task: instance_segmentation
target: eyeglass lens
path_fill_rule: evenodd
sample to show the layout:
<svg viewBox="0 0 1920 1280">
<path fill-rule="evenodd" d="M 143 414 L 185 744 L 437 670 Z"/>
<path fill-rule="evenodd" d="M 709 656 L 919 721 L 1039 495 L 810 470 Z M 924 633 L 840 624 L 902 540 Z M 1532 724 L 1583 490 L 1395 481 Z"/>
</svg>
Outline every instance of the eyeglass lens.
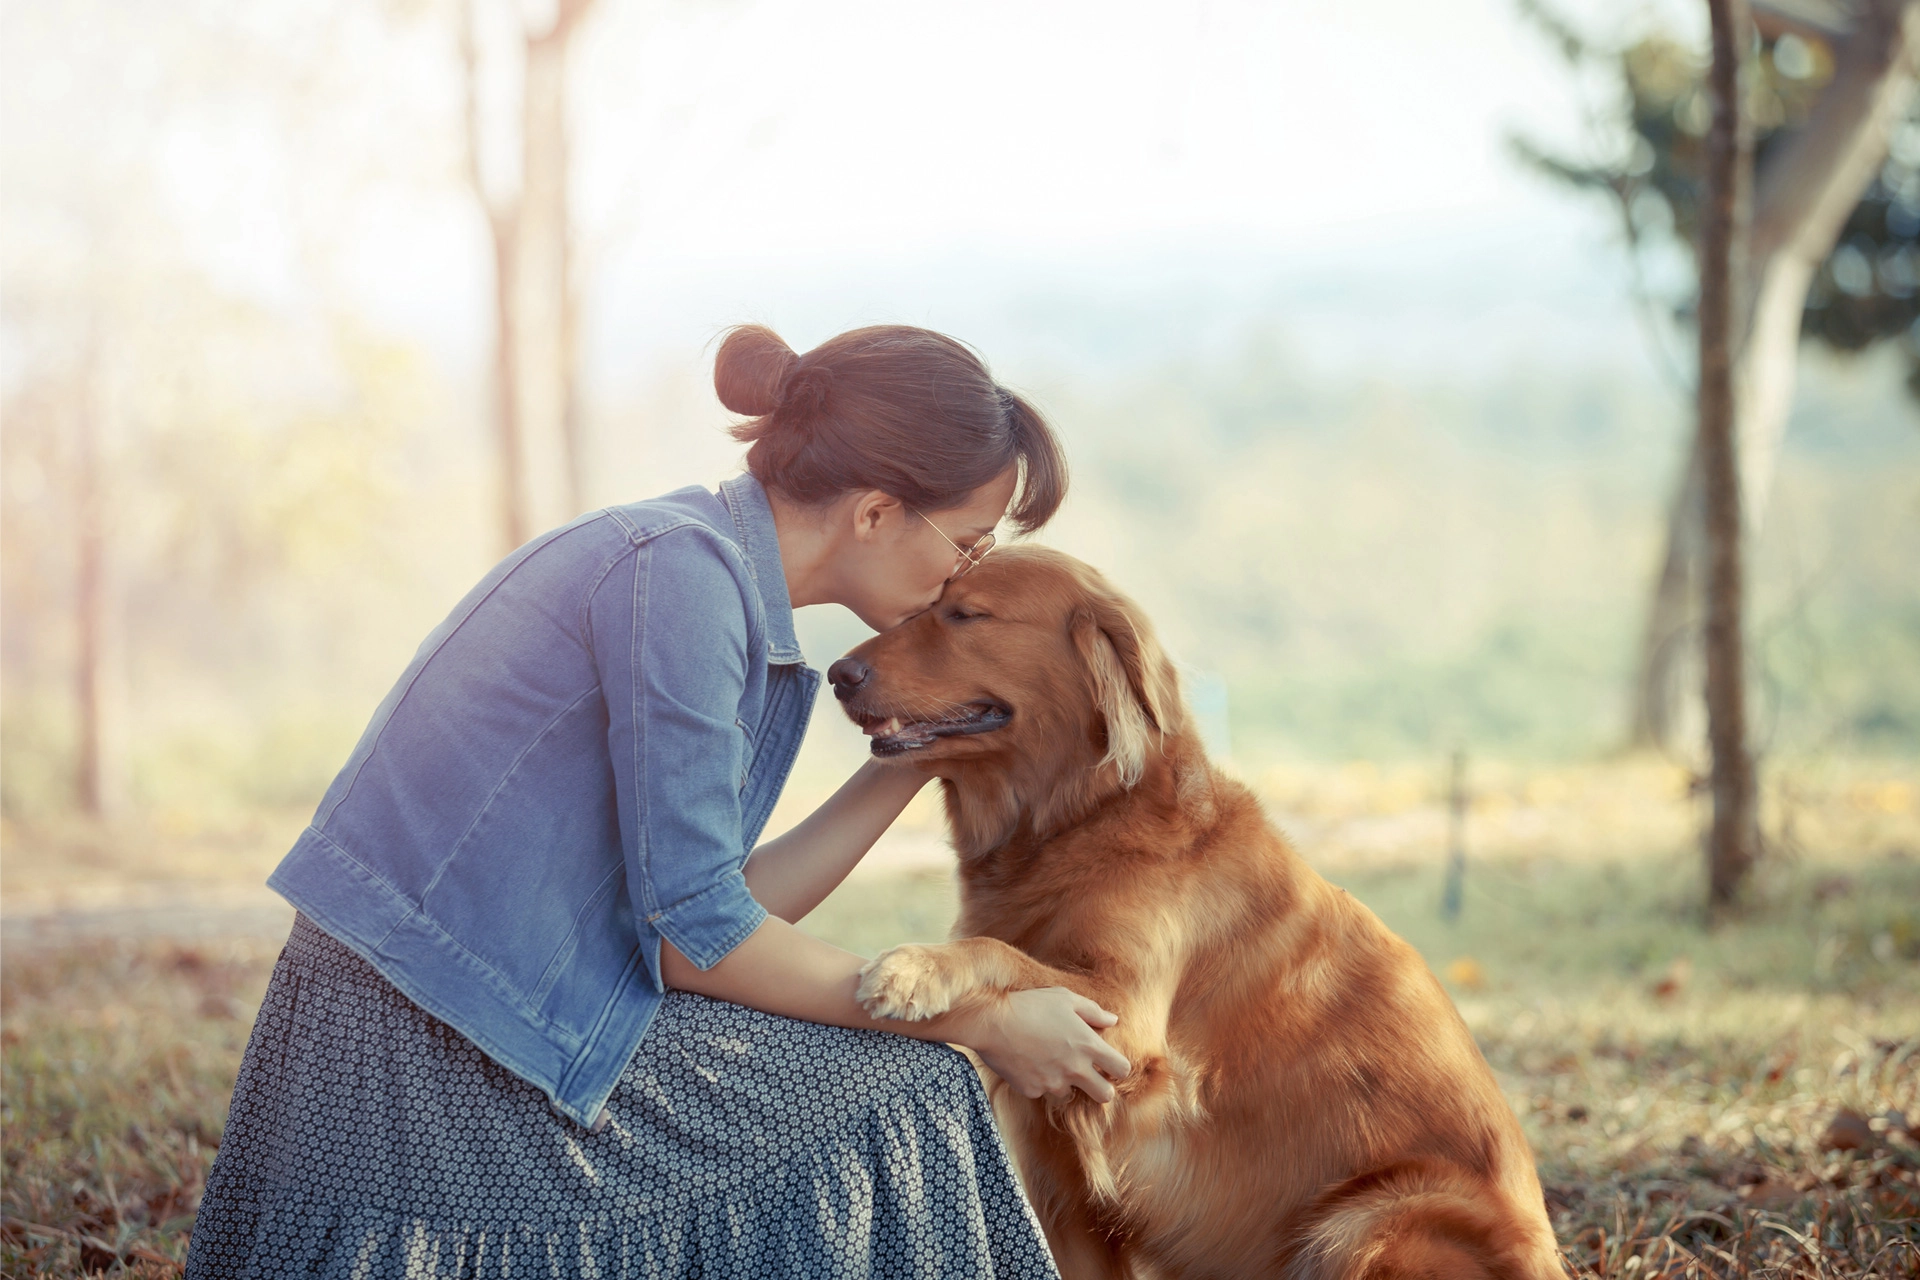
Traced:
<svg viewBox="0 0 1920 1280">
<path fill-rule="evenodd" d="M 996 539 L 993 533 L 983 535 L 967 548 L 961 549 L 955 544 L 960 553 L 960 561 L 953 576 L 957 578 L 964 575 L 979 563 L 994 546 Z"/>
</svg>

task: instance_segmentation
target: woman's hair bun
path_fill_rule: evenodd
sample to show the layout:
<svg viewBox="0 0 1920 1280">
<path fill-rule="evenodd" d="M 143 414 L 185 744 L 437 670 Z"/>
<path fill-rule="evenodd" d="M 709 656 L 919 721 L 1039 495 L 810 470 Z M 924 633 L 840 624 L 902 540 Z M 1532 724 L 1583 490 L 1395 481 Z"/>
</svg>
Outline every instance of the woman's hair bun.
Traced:
<svg viewBox="0 0 1920 1280">
<path fill-rule="evenodd" d="M 1017 468 L 1016 494 L 1005 516 L 1018 530 L 1029 533 L 1045 523 L 1064 499 L 1068 474 L 1060 443 L 1042 416 L 1026 401 L 996 383 L 976 352 L 947 335 L 911 326 L 877 325 L 841 333 L 799 356 L 765 326 L 741 326 L 726 333 L 715 358 L 714 379 L 719 399 L 729 409 L 749 417 L 727 428 L 732 438 L 748 446 L 746 467 L 764 486 L 797 503 L 816 506 L 848 492 L 878 490 L 921 512 L 942 512 L 963 505 L 983 486 Z"/>
<path fill-rule="evenodd" d="M 770 414 L 780 407 L 783 387 L 799 357 L 776 333 L 761 325 L 741 325 L 727 332 L 715 358 L 714 381 L 717 395 L 722 404 L 732 412 L 757 417 Z"/>
<path fill-rule="evenodd" d="M 781 391 L 779 408 L 783 417 L 803 424 L 824 410 L 832 387 L 834 376 L 831 368 L 823 364 L 808 364 L 803 361 L 792 370 Z"/>
</svg>

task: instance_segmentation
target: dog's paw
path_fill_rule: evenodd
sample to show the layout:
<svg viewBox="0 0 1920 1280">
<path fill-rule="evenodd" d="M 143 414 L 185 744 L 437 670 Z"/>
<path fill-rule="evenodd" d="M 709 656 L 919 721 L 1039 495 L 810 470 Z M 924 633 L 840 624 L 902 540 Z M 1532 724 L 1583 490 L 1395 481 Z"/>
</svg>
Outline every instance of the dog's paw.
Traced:
<svg viewBox="0 0 1920 1280">
<path fill-rule="evenodd" d="M 863 967 L 856 999 L 869 1014 L 878 1017 L 915 1021 L 928 1019 L 949 1011 L 954 1005 L 960 986 L 935 947 L 907 944 L 886 950 Z"/>
</svg>

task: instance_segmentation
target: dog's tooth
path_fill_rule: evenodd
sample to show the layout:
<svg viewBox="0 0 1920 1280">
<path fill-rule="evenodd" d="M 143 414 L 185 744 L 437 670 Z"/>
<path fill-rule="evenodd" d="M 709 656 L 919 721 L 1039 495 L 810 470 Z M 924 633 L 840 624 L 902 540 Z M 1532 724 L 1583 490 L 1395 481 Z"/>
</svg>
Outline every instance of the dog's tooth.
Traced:
<svg viewBox="0 0 1920 1280">
<path fill-rule="evenodd" d="M 901 729 L 901 722 L 898 717 L 893 717 L 888 720 L 885 725 L 883 731 L 887 735 L 897 734 Z"/>
</svg>

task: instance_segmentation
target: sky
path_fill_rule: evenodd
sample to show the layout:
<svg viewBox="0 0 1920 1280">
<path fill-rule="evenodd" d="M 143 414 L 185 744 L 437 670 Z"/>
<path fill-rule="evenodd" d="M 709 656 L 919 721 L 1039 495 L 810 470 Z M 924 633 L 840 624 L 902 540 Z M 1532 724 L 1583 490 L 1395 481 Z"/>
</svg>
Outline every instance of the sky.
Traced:
<svg viewBox="0 0 1920 1280">
<path fill-rule="evenodd" d="M 989 0 L 965 6 L 845 1 L 710 6 L 632 40 L 621 30 L 631 11 L 611 12 L 586 75 L 610 99 L 609 124 L 624 106 L 667 127 L 590 140 L 593 149 L 634 161 L 643 172 L 709 180 L 660 184 L 674 199 L 641 190 L 642 225 L 689 256 L 904 251 L 960 242 L 1088 247 L 1177 232 L 1290 238 L 1372 217 L 1491 209 L 1530 194 L 1501 153 L 1500 130 L 1564 96 L 1550 53 L 1518 25 L 1512 0 L 1354 0 L 1284 4 L 1215 0 L 1179 3 Z M 630 81 L 599 73 L 638 46 Z"/>
<path fill-rule="evenodd" d="M 887 319 L 949 328 L 1031 364 L 1137 359 L 1144 349 L 1233 333 L 1276 310 L 1297 316 L 1298 341 L 1320 359 L 1358 361 L 1386 328 L 1400 358 L 1437 366 L 1517 345 L 1538 359 L 1631 358 L 1618 259 L 1605 216 L 1520 168 L 1507 152 L 1509 132 L 1581 146 L 1584 103 L 1558 57 L 1508 0 L 1122 3 L 984 1 L 963 6 L 846 0 L 648 5 L 602 0 L 582 38 L 575 72 L 579 210 L 588 261 L 591 367 L 604 384 L 642 375 L 651 358 L 700 350 L 720 327 L 748 318 L 774 324 L 801 348 L 849 325 Z M 369 308 L 462 351 L 483 346 L 484 243 L 456 184 L 386 186 L 383 215 L 363 226 L 354 274 Z M 1596 27 L 1623 31 L 1646 19 L 1642 7 L 1589 5 Z"/>
<path fill-rule="evenodd" d="M 728 323 L 770 322 L 801 349 L 845 327 L 886 320 L 948 328 L 1017 370 L 1120 368 L 1160 354 L 1241 341 L 1249 329 L 1281 323 L 1305 358 L 1334 366 L 1480 372 L 1511 363 L 1643 364 L 1625 305 L 1622 266 L 1606 213 L 1524 171 L 1507 151 L 1513 130 L 1572 149 L 1606 145 L 1582 131 L 1605 86 L 1580 85 L 1512 0 L 1184 0 L 976 0 L 963 4 L 862 0 L 599 0 L 575 46 L 573 142 L 591 391 L 618 397 L 668 363 L 693 361 Z M 97 192 L 153 193 L 199 267 L 230 291 L 282 309 L 348 304 L 374 326 L 429 348 L 458 377 L 471 377 L 486 356 L 491 262 L 483 219 L 462 174 L 455 0 L 315 7 L 285 0 L 159 8 L 124 0 L 69 0 L 7 14 L 7 171 L 17 197 L 60 169 L 87 169 Z M 483 105 L 495 125 L 513 114 L 513 6 L 482 0 Z M 1681 0 L 1574 0 L 1566 6 L 1606 36 L 1695 16 Z M 496 186 L 510 185 L 516 157 L 499 129 L 481 157 Z M 45 256 L 13 222 L 14 258 Z"/>
</svg>

